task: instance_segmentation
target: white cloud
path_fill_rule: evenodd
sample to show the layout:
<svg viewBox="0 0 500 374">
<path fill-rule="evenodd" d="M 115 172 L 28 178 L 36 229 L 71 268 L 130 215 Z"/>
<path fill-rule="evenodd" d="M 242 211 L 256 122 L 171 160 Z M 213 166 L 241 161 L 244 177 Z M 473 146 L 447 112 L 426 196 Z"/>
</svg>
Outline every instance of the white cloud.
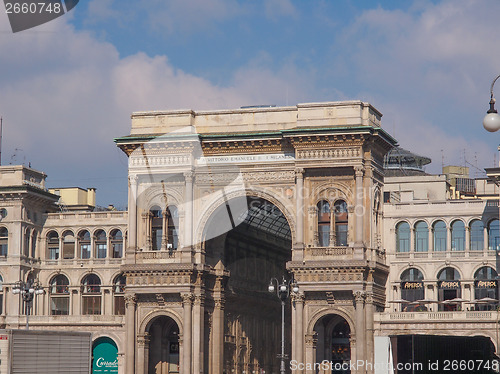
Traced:
<svg viewBox="0 0 500 374">
<path fill-rule="evenodd" d="M 482 129 L 481 122 L 487 108 L 490 81 L 499 73 L 500 48 L 496 48 L 500 34 L 498 18 L 500 3 L 493 0 L 445 0 L 434 4 L 430 2 L 416 2 L 420 6 L 412 8 L 407 12 L 379 8 L 363 12 L 349 28 L 344 31 L 340 45 L 347 53 L 339 58 L 345 58 L 340 66 L 349 67 L 348 71 L 355 79 L 363 98 L 368 98 L 385 114 L 383 122 L 391 131 L 394 123 L 398 130 L 396 136 L 406 148 L 431 156 L 440 168 L 442 148 L 447 162 L 458 163 L 463 162 L 463 148 L 471 161 L 476 151 L 480 167 L 483 162 L 490 166 L 490 160 L 498 142 Z"/>
<path fill-rule="evenodd" d="M 286 17 L 297 18 L 299 13 L 295 7 L 290 0 L 264 0 L 265 15 L 269 18 L 275 20 L 282 17 Z"/>
<path fill-rule="evenodd" d="M 282 71 L 273 72 L 258 63 L 242 68 L 234 74 L 228 86 L 221 87 L 173 66 L 165 56 L 150 57 L 140 52 L 122 59 L 113 45 L 97 40 L 89 33 L 76 31 L 62 18 L 30 31 L 0 39 L 0 49 L 10 52 L 0 54 L 0 66 L 4 67 L 4 73 L 0 77 L 0 113 L 4 118 L 4 162 L 8 162 L 14 148 L 22 148 L 24 155 L 18 155 L 18 162 L 24 157 L 35 167 L 47 172 L 52 183 L 91 186 L 97 180 L 124 174 L 125 167 L 117 161 L 117 152 L 112 139 L 130 133 L 130 113 L 134 111 L 188 108 L 197 109 L 231 108 L 261 102 L 284 103 L 287 91 L 290 98 L 298 97 L 304 90 L 304 78 L 291 66 L 285 66 Z M 7 28 L 7 19 L 0 16 L 0 28 Z M 123 179 L 118 187 L 125 193 L 127 184 Z M 106 199 L 117 198 L 111 192 Z M 119 197 L 122 202 L 126 199 L 125 195 Z"/>
</svg>

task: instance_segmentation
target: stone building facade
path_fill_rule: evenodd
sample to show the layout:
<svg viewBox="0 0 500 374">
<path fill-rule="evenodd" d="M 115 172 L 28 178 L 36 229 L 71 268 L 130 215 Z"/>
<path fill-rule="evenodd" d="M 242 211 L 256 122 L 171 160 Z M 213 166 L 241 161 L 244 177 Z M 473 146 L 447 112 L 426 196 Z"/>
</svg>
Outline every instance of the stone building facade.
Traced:
<svg viewBox="0 0 500 374">
<path fill-rule="evenodd" d="M 381 128 L 381 113 L 368 103 L 350 101 L 205 112 L 179 111 L 133 113 L 130 135 L 115 139 L 116 145 L 128 155 L 129 211 L 93 210 L 88 198 L 61 209 L 58 196 L 46 190 L 44 174 L 22 166 L 0 166 L 0 275 L 3 281 L 0 323 L 7 328 L 22 328 L 29 319 L 30 329 L 76 329 L 93 332 L 94 345 L 109 344 L 115 348 L 116 362 L 112 373 L 278 373 L 281 338 L 281 310 L 279 298 L 267 291 L 271 278 L 293 280 L 299 292 L 291 291 L 286 311 L 286 348 L 294 373 L 331 372 L 312 365 L 325 361 L 335 364 L 354 362 L 374 363 L 381 360 L 376 344 L 390 344 L 391 336 L 432 335 L 484 335 L 496 346 L 495 313 L 483 304 L 457 311 L 456 304 L 438 304 L 453 297 L 476 298 L 477 280 L 486 281 L 496 268 L 495 251 L 489 248 L 489 229 L 498 223 L 498 204 L 476 196 L 451 200 L 450 184 L 444 177 L 423 175 L 418 170 L 410 176 L 386 176 L 384 185 L 384 156 L 397 142 Z M 12 289 L 18 280 L 35 281 L 44 289 L 28 312 Z M 374 373 L 370 365 L 358 365 L 339 372 Z M 445 222 L 445 236 L 434 243 L 436 221 Z M 412 294 L 403 290 L 403 283 L 426 291 Z M 477 297 L 499 295 L 489 290 L 477 292 Z M 456 268 L 461 280 L 449 279 L 455 273 L 444 268 Z M 478 219 L 482 223 L 483 247 L 479 238 Z M 442 282 L 459 282 L 444 291 Z"/>
</svg>

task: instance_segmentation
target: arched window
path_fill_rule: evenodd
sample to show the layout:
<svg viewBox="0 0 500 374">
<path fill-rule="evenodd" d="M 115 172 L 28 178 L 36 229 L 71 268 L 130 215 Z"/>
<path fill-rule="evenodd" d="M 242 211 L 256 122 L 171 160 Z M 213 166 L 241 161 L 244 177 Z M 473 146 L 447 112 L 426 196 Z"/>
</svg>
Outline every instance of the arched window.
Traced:
<svg viewBox="0 0 500 374">
<path fill-rule="evenodd" d="M 500 241 L 500 224 L 498 219 L 494 219 L 489 222 L 488 227 L 488 249 L 491 250 L 497 250 L 499 249 Z"/>
<path fill-rule="evenodd" d="M 418 252 L 427 252 L 428 250 L 429 238 L 429 232 L 427 223 L 423 221 L 420 221 L 416 223 L 415 228 L 415 251 Z"/>
<path fill-rule="evenodd" d="M 401 299 L 405 300 L 409 302 L 414 302 L 418 300 L 423 300 L 425 293 L 423 280 L 425 280 L 421 271 L 415 268 L 409 268 L 402 272 L 400 279 L 401 281 Z M 402 311 L 417 311 L 426 306 L 414 305 L 402 304 Z"/>
<path fill-rule="evenodd" d="M 339 200 L 334 203 L 335 230 L 336 246 L 348 246 L 348 211 L 346 202 L 342 200 Z"/>
<path fill-rule="evenodd" d="M 93 274 L 89 274 L 83 279 L 82 284 L 82 315 L 96 315 L 101 314 L 101 283 L 100 279 L 97 275 Z"/>
<path fill-rule="evenodd" d="M 106 258 L 107 256 L 107 242 L 106 233 L 102 230 L 97 230 L 95 234 L 96 259 L 97 258 Z"/>
<path fill-rule="evenodd" d="M 7 228 L 3 227 L 1 227 L 0 230 L 0 256 L 6 257 L 8 253 L 8 232 Z"/>
<path fill-rule="evenodd" d="M 406 222 L 400 222 L 396 227 L 396 251 L 399 252 L 409 252 L 410 250 L 410 227 L 408 223 Z"/>
<path fill-rule="evenodd" d="M 177 207 L 173 206 L 169 206 L 167 210 L 167 215 L 166 220 L 167 218 L 167 250 L 176 250 L 178 247 L 178 234 L 177 230 L 179 221 L 178 220 L 178 212 Z"/>
<path fill-rule="evenodd" d="M 439 272 L 437 277 L 438 279 L 438 301 L 442 302 L 439 306 L 439 310 L 452 311 L 461 309 L 462 302 L 458 301 L 454 301 L 454 299 L 460 299 L 461 295 L 461 285 L 459 272 L 455 268 L 451 267 L 446 267 Z"/>
<path fill-rule="evenodd" d="M 118 275 L 115 279 L 113 283 L 114 305 L 114 315 L 124 315 L 125 313 L 124 290 L 125 292 L 126 278 L 122 275 Z"/>
<path fill-rule="evenodd" d="M 161 208 L 156 206 L 151 208 L 150 212 L 151 238 L 150 237 L 151 243 L 151 250 L 160 250 L 162 241 L 163 233 L 163 216 Z"/>
<path fill-rule="evenodd" d="M 123 254 L 123 236 L 121 231 L 117 229 L 112 231 L 110 235 L 111 239 L 112 255 L 113 258 L 122 258 Z"/>
<path fill-rule="evenodd" d="M 447 229 L 446 225 L 444 221 L 438 221 L 434 223 L 433 228 L 433 235 L 434 251 L 446 251 L 447 247 Z"/>
<path fill-rule="evenodd" d="M 25 257 L 29 257 L 30 245 L 30 238 L 31 232 L 29 228 L 25 229 L 24 240 L 23 253 Z"/>
<path fill-rule="evenodd" d="M 470 227 L 470 250 L 483 250 L 484 248 L 484 225 L 482 221 L 480 220 L 475 220 L 471 222 Z"/>
<path fill-rule="evenodd" d="M 73 259 L 75 254 L 75 238 L 73 232 L 69 231 L 67 231 L 63 233 L 63 259 Z"/>
<path fill-rule="evenodd" d="M 318 243 L 320 247 L 326 247 L 330 245 L 330 227 L 331 223 L 330 210 L 330 205 L 327 201 L 323 200 L 318 202 L 317 206 L 318 222 Z"/>
<path fill-rule="evenodd" d="M 90 258 L 91 250 L 91 239 L 89 231 L 85 230 L 82 230 L 78 235 L 79 246 L 80 252 L 80 258 L 83 259 L 88 259 Z"/>
<path fill-rule="evenodd" d="M 37 232 L 35 231 L 33 231 L 32 239 L 31 244 L 31 258 L 35 258 L 36 256 L 36 252 L 37 236 Z"/>
<path fill-rule="evenodd" d="M 59 259 L 59 238 L 58 233 L 54 231 L 50 231 L 47 235 L 47 259 L 51 260 L 55 260 Z"/>
<path fill-rule="evenodd" d="M 51 315 L 69 315 L 69 281 L 67 277 L 61 274 L 59 274 L 52 278 L 50 282 L 50 286 L 49 290 L 50 294 L 50 309 Z"/>
<path fill-rule="evenodd" d="M 465 249 L 465 226 L 462 220 L 455 220 L 451 225 L 451 237 L 452 245 L 451 249 L 454 251 L 464 251 Z"/>
<path fill-rule="evenodd" d="M 475 306 L 475 310 L 491 310 L 494 306 L 495 300 L 498 300 L 499 293 L 498 295 L 497 272 L 493 268 L 488 266 L 484 266 L 477 270 L 474 276 L 474 295 L 475 299 L 479 301 Z"/>
</svg>

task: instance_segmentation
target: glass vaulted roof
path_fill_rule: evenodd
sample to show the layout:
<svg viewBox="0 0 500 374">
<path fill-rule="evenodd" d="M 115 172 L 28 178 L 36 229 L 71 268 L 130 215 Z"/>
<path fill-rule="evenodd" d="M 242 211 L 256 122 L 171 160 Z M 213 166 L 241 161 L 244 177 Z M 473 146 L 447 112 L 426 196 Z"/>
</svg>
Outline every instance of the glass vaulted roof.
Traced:
<svg viewBox="0 0 500 374">
<path fill-rule="evenodd" d="M 243 212 L 238 218 L 238 221 L 245 223 L 253 227 L 277 236 L 286 240 L 291 240 L 291 231 L 288 222 L 283 214 L 275 205 L 264 200 L 253 200 L 249 205 L 248 211 Z"/>
</svg>

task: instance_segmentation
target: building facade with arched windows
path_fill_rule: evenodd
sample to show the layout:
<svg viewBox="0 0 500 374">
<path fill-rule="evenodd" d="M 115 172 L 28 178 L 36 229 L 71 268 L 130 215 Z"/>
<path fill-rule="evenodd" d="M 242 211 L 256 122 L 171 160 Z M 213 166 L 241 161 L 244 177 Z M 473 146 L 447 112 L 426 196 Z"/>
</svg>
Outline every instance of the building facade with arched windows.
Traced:
<svg viewBox="0 0 500 374">
<path fill-rule="evenodd" d="M 473 350 L 471 339 L 483 339 L 488 358 L 498 353 L 498 341 L 497 310 L 499 297 L 498 292 L 498 264 L 497 255 L 500 231 L 499 222 L 498 187 L 484 178 L 473 180 L 468 177 L 468 169 L 458 177 L 447 174 L 447 168 L 442 175 L 429 175 L 414 164 L 412 168 L 389 171 L 386 175 L 384 189 L 384 240 L 390 271 L 386 289 L 387 305 L 386 312 L 375 316 L 380 336 L 400 339 L 391 343 L 407 348 L 415 343 L 415 357 L 427 357 L 418 347 L 446 344 L 461 346 L 469 346 L 469 350 L 457 348 L 458 359 L 469 359 Z M 421 157 L 405 151 L 405 160 Z M 405 345 L 410 336 L 414 336 L 411 345 Z M 460 189 L 460 183 L 467 184 L 468 190 Z"/>
<path fill-rule="evenodd" d="M 279 371 L 281 311 L 279 298 L 267 291 L 271 278 L 292 278 L 300 290 L 293 292 L 285 311 L 286 326 L 285 349 L 297 368 L 294 373 L 315 374 L 314 363 L 388 362 L 383 352 L 401 352 L 390 360 L 407 361 L 403 353 L 429 336 L 432 344 L 448 345 L 438 339 L 459 338 L 457 347 L 468 346 L 486 352 L 497 345 L 494 300 L 498 300 L 496 252 L 500 243 L 497 189 L 478 180 L 474 193 L 459 186 L 471 184 L 423 173 L 422 166 L 431 161 L 396 147 L 385 157 L 400 164 L 384 164 L 384 156 L 396 143 L 381 127 L 381 114 L 368 103 L 356 101 L 204 112 L 177 111 L 133 113 L 130 134 L 114 140 L 129 158 L 129 198 L 127 211 L 93 209 L 94 189 L 46 190 L 44 174 L 22 166 L 0 166 L 0 282 L 0 328 L 22 328 L 26 322 L 26 309 L 11 289 L 16 281 L 37 281 L 46 293 L 36 297 L 29 316 L 30 328 L 40 330 L 79 330 L 93 332 L 93 355 L 116 363 L 111 372 L 126 374 L 272 373 Z M 70 196 L 70 192 L 83 196 L 82 201 L 61 204 L 59 198 Z M 337 372 L 373 373 L 373 367 L 345 368 Z"/>
</svg>

